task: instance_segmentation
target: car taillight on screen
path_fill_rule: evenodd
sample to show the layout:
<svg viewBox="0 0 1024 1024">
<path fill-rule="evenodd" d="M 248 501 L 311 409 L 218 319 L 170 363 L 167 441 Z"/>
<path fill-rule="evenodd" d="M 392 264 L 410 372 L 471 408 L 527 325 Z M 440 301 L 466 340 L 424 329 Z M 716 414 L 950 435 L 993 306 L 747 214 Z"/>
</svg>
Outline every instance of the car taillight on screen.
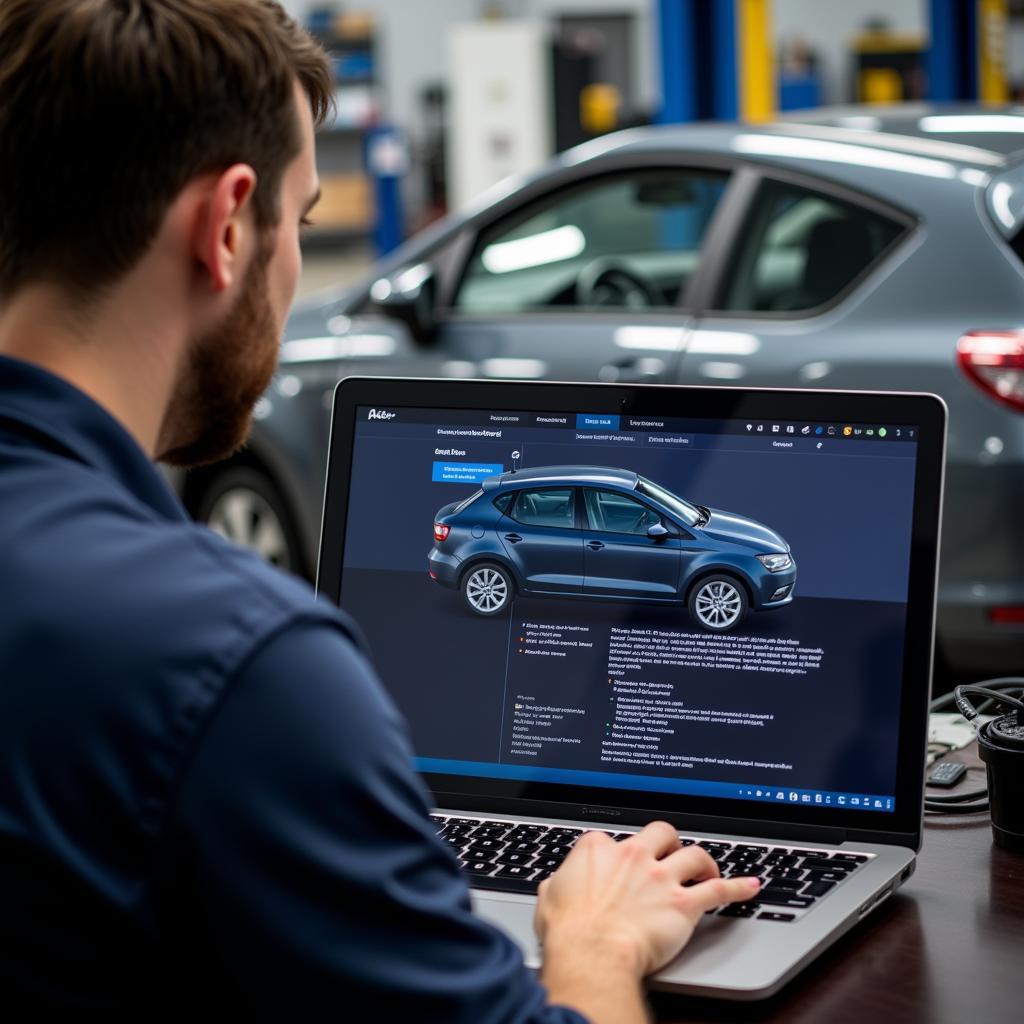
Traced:
<svg viewBox="0 0 1024 1024">
<path fill-rule="evenodd" d="M 434 537 L 437 542 L 442 542 L 446 540 L 449 535 L 451 529 L 449 525 L 434 523 Z"/>
<path fill-rule="evenodd" d="M 1019 412 L 1024 412 L 1024 331 L 972 331 L 961 337 L 957 345 L 957 359 L 962 370 L 991 397 Z"/>
</svg>

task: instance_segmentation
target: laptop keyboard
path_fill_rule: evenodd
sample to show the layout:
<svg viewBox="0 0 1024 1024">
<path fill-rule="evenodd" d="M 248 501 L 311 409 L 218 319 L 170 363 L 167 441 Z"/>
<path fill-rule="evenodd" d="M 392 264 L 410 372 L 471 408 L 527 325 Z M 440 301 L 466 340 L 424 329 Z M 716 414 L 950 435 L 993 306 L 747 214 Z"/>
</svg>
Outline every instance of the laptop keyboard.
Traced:
<svg viewBox="0 0 1024 1024">
<path fill-rule="evenodd" d="M 713 909 L 707 913 L 728 917 L 787 922 L 795 920 L 843 883 L 854 871 L 869 860 L 869 855 L 795 847 L 790 845 L 754 844 L 680 836 L 683 845 L 701 845 L 716 861 L 723 876 L 758 876 L 763 884 L 754 900 Z M 540 882 L 558 868 L 584 829 L 520 822 L 431 814 L 441 840 L 453 849 L 472 887 L 503 891 L 535 893 Z M 618 842 L 636 833 L 605 832 Z"/>
</svg>

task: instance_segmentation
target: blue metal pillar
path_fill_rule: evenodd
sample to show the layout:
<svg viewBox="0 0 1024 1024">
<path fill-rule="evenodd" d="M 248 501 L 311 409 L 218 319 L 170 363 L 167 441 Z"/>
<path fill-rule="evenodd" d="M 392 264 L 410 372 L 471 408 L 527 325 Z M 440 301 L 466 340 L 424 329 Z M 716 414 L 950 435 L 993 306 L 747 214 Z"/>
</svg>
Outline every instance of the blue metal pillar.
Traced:
<svg viewBox="0 0 1024 1024">
<path fill-rule="evenodd" d="M 661 123 L 675 123 L 696 120 L 699 116 L 696 35 L 696 5 L 700 0 L 659 0 L 656 30 L 661 67 L 662 103 L 656 119 Z"/>
<path fill-rule="evenodd" d="M 661 60 L 662 104 L 656 120 L 666 123 L 704 119 L 764 121 L 774 116 L 777 105 L 777 87 L 774 70 L 774 46 L 771 36 L 771 0 L 658 0 L 657 40 Z"/>
<path fill-rule="evenodd" d="M 929 17 L 931 40 L 927 61 L 928 97 L 935 102 L 976 101 L 998 104 L 1007 101 L 1009 92 L 1006 62 L 1006 37 L 1008 32 L 1009 0 L 930 0 Z"/>
<path fill-rule="evenodd" d="M 375 204 L 375 213 L 373 234 L 376 256 L 384 256 L 399 246 L 404 239 L 404 222 L 401 189 L 402 179 L 408 168 L 408 157 L 404 143 L 397 131 L 390 126 L 382 125 L 368 130 L 366 137 L 366 164 L 373 184 Z"/>
<path fill-rule="evenodd" d="M 936 103 L 975 99 L 977 95 L 977 67 L 976 0 L 930 0 L 929 20 L 931 40 L 927 58 L 928 98 Z"/>
</svg>

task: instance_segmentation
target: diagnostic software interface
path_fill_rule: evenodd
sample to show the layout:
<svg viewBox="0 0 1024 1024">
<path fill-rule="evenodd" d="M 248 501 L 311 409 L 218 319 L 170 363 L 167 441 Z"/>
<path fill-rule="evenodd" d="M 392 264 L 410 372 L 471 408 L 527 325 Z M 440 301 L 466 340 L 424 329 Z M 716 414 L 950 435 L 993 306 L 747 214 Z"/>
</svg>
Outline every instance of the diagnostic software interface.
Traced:
<svg viewBox="0 0 1024 1024">
<path fill-rule="evenodd" d="M 420 771 L 519 780 L 893 812 L 917 432 L 908 425 L 772 420 L 686 420 L 602 414 L 360 407 L 357 414 L 340 603 L 366 631 L 381 678 L 410 724 Z"/>
</svg>

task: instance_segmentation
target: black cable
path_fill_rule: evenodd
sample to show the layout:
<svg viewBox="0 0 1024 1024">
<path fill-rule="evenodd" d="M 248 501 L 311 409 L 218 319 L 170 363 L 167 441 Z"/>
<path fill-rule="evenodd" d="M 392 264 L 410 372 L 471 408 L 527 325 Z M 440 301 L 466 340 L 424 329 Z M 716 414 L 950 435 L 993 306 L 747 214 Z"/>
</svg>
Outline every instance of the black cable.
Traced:
<svg viewBox="0 0 1024 1024">
<path fill-rule="evenodd" d="M 968 722 L 974 721 L 979 715 L 1000 704 L 1015 706 L 1020 717 L 1024 716 L 1024 677 L 999 677 L 976 684 L 960 685 L 950 692 L 933 699 L 929 705 L 929 712 L 935 712 L 953 703 Z M 925 796 L 924 809 L 931 813 L 963 815 L 988 812 L 990 808 L 987 789 L 980 789 L 957 794 Z M 964 699 L 967 693 L 985 696 L 986 700 L 976 708 Z M 1000 691 L 1022 688 L 1020 696 L 1016 697 Z"/>
</svg>

